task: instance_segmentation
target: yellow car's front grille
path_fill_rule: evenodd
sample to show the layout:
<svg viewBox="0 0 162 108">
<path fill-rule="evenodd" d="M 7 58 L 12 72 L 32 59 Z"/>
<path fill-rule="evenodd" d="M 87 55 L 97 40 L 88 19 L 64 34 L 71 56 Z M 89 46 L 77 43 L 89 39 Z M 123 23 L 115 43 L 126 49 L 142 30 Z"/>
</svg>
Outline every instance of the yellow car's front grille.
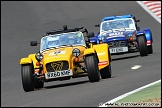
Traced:
<svg viewBox="0 0 162 108">
<path fill-rule="evenodd" d="M 46 64 L 46 66 L 47 72 L 51 72 L 64 70 L 68 70 L 69 68 L 69 66 L 68 61 L 58 61 L 56 62 L 51 62 Z"/>
</svg>

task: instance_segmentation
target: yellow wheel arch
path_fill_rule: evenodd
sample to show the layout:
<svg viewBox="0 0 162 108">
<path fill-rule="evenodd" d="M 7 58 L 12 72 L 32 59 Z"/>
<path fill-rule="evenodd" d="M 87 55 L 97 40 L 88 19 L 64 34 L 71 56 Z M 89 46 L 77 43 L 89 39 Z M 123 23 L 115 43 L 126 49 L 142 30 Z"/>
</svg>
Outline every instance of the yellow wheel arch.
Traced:
<svg viewBox="0 0 162 108">
<path fill-rule="evenodd" d="M 21 65 L 26 64 L 32 64 L 33 63 L 34 68 L 38 68 L 38 66 L 36 66 L 36 63 L 37 61 L 35 57 L 35 54 L 30 54 L 28 57 L 24 58 L 21 59 L 20 62 Z"/>
</svg>

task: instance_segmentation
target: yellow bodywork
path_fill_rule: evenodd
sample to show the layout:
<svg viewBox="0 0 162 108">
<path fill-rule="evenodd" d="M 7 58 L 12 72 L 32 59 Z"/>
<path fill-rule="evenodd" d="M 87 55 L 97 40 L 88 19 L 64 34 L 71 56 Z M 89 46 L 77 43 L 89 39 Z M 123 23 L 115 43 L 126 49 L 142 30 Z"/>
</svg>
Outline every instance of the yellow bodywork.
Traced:
<svg viewBox="0 0 162 108">
<path fill-rule="evenodd" d="M 99 70 L 107 66 L 108 66 L 111 61 L 111 54 L 110 56 L 108 49 L 109 51 L 109 47 L 108 44 L 99 44 L 95 45 L 91 45 L 91 48 L 85 50 L 84 55 L 86 55 L 91 54 L 96 52 L 99 60 L 99 63 L 106 62 L 108 62 L 102 65 L 99 65 Z"/>
<path fill-rule="evenodd" d="M 69 65 L 69 69 L 72 69 L 73 75 L 74 75 L 80 72 L 82 72 L 84 71 L 77 67 L 75 67 L 73 62 L 76 57 L 74 56 L 73 56 L 72 52 L 74 48 L 76 48 L 80 49 L 79 61 L 84 61 L 83 57 L 84 58 L 87 55 L 97 53 L 98 58 L 99 62 L 100 63 L 105 62 L 103 63 L 108 62 L 105 64 L 99 65 L 99 70 L 107 66 L 108 66 L 111 61 L 111 55 L 110 55 L 108 50 L 109 48 L 108 44 L 100 44 L 96 45 L 91 45 L 91 48 L 87 48 L 84 46 L 79 46 L 67 47 L 63 47 L 55 49 L 51 49 L 43 52 L 44 57 L 43 58 L 41 61 L 43 68 L 43 72 L 46 73 L 47 73 L 46 66 L 46 64 L 51 62 L 60 61 L 65 60 L 63 61 L 68 61 Z M 30 54 L 28 57 L 24 58 L 21 59 L 20 62 L 21 65 L 26 64 L 31 64 L 33 63 L 34 68 L 39 68 L 39 66 L 36 66 L 37 61 L 35 57 L 35 54 Z M 84 62 L 79 64 L 81 65 L 82 66 L 86 65 L 84 63 Z M 77 69 L 77 71 L 75 70 L 73 69 Z M 58 52 L 60 53 L 55 53 Z"/>
<path fill-rule="evenodd" d="M 107 52 L 109 52 L 108 49 L 109 51 L 108 47 L 109 48 L 108 44 L 100 44 L 96 45 L 93 45 L 93 48 L 96 50 L 99 60 L 100 63 L 108 61 L 107 62 L 107 64 L 99 65 L 99 70 L 107 66 L 108 66 L 111 61 L 111 55 Z"/>
<path fill-rule="evenodd" d="M 74 75 L 75 74 L 76 74 L 74 70 L 74 67 L 73 62 L 76 57 L 72 55 L 72 52 L 74 48 L 76 48 L 80 49 L 80 53 L 79 57 L 78 57 L 80 61 L 83 59 L 84 50 L 87 49 L 83 46 L 78 46 L 74 47 L 67 47 L 55 49 L 48 51 L 47 51 L 43 53 L 44 55 L 43 64 L 44 71 L 45 73 L 47 72 L 46 67 L 46 65 L 44 65 L 45 64 L 52 62 L 59 61 L 63 61 L 61 60 L 68 61 L 69 65 L 69 69 L 72 69 Z M 55 54 L 54 53 L 58 51 L 62 52 L 61 53 Z"/>
<path fill-rule="evenodd" d="M 34 68 L 38 68 L 40 67 L 36 66 L 36 63 L 37 61 L 35 57 L 35 54 L 28 54 L 30 55 L 26 58 L 22 58 L 20 61 L 20 63 L 21 65 L 26 64 L 32 64 L 33 63 Z"/>
</svg>

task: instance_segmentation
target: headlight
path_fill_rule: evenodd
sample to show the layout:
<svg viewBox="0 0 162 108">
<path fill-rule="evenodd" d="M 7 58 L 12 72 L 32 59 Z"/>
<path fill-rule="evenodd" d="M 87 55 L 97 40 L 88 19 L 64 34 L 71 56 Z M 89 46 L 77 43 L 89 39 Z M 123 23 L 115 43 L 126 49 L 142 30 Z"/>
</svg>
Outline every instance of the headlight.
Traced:
<svg viewBox="0 0 162 108">
<path fill-rule="evenodd" d="M 78 57 L 80 54 L 80 50 L 78 48 L 74 48 L 76 49 L 73 49 L 72 54 L 76 57 Z"/>
<path fill-rule="evenodd" d="M 38 52 L 38 54 L 37 52 L 35 56 L 38 62 L 42 60 L 43 58 L 43 54 Z"/>
</svg>

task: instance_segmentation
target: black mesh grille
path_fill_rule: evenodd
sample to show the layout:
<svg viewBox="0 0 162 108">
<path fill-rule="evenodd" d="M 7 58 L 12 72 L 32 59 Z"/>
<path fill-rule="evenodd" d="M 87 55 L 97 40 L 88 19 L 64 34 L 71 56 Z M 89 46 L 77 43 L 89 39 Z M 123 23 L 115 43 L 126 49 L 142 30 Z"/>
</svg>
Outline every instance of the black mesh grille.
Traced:
<svg viewBox="0 0 162 108">
<path fill-rule="evenodd" d="M 124 41 L 113 41 L 108 43 L 109 47 L 113 48 L 114 47 L 125 47 L 126 46 L 126 42 Z"/>
<path fill-rule="evenodd" d="M 64 70 L 68 70 L 69 68 L 69 66 L 68 61 L 59 61 L 55 62 L 47 63 L 46 66 L 47 72 L 51 72 Z"/>
</svg>

